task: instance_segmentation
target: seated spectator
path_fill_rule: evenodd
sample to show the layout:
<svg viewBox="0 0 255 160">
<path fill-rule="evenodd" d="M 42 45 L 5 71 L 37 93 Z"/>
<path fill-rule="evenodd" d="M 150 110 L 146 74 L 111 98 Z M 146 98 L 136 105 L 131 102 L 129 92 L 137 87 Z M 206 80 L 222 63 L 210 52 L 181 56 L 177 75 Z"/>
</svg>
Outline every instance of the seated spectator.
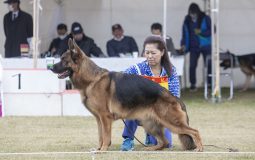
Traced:
<svg viewBox="0 0 255 160">
<path fill-rule="evenodd" d="M 93 55 L 95 57 L 105 57 L 105 56 L 101 50 L 95 43 L 93 39 L 89 37 L 84 34 L 83 29 L 80 23 L 76 22 L 75 21 L 72 25 L 71 29 L 72 35 L 74 39 L 77 44 L 85 54 L 89 57 L 91 57 Z"/>
<path fill-rule="evenodd" d="M 58 37 L 54 39 L 53 39 L 51 43 L 48 51 L 51 53 L 51 56 L 58 57 L 60 57 L 68 48 L 68 40 L 70 37 L 67 33 L 67 27 L 66 25 L 61 23 L 61 24 L 58 25 L 57 28 Z"/>
<path fill-rule="evenodd" d="M 116 24 L 112 26 L 112 31 L 113 39 L 109 40 L 107 43 L 107 52 L 108 56 L 113 57 L 121 57 L 130 54 L 130 55 L 134 52 L 138 52 L 138 47 L 133 37 L 123 35 L 124 31 L 121 25 L 120 24 Z"/>
<path fill-rule="evenodd" d="M 162 33 L 162 25 L 159 23 L 153 23 L 151 26 L 151 33 L 154 35 L 163 36 Z M 166 39 L 166 43 L 168 51 L 169 52 L 174 55 L 177 55 L 177 53 L 175 48 L 171 37 L 169 36 L 167 36 Z"/>
</svg>

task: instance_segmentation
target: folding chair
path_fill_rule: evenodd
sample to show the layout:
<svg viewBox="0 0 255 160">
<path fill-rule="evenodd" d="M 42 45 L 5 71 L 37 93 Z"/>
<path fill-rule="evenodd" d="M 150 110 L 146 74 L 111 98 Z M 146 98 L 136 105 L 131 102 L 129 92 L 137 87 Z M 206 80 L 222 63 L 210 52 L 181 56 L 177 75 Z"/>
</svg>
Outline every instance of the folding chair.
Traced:
<svg viewBox="0 0 255 160">
<path fill-rule="evenodd" d="M 226 99 L 231 100 L 233 97 L 233 57 L 226 53 L 220 53 L 220 61 L 226 60 L 229 59 L 231 64 L 230 64 L 231 66 L 228 73 L 227 71 L 225 72 L 221 72 L 220 75 L 221 78 L 228 78 L 229 80 L 229 97 Z M 208 74 L 208 66 L 210 61 L 211 63 L 211 56 L 207 56 L 206 59 L 204 67 L 204 98 L 207 100 L 209 98 L 208 93 L 208 84 L 207 79 L 208 77 L 212 77 L 212 74 Z M 219 84 L 220 86 L 221 89 L 221 84 Z"/>
</svg>

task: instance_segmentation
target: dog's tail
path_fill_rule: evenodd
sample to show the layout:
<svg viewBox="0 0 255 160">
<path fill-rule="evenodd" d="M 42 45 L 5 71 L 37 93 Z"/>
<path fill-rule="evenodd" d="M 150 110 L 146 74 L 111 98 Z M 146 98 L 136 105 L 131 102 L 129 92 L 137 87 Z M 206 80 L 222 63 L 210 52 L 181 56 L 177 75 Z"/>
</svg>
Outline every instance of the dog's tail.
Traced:
<svg viewBox="0 0 255 160">
<path fill-rule="evenodd" d="M 178 134 L 179 139 L 182 145 L 182 148 L 185 150 L 192 150 L 196 148 L 197 147 L 193 139 L 190 135 L 184 134 Z M 189 119 L 186 108 L 185 104 L 177 97 L 175 97 L 177 102 L 178 103 L 180 104 L 182 109 L 186 114 L 187 125 L 189 125 Z"/>
<path fill-rule="evenodd" d="M 192 137 L 188 135 L 184 134 L 179 134 L 178 136 L 184 150 L 192 150 L 196 148 L 196 146 L 194 141 Z M 177 100 L 180 104 L 183 111 L 185 111 L 187 118 L 186 117 L 187 121 L 188 126 L 189 124 L 189 118 L 187 113 L 185 104 L 180 100 L 177 97 Z"/>
<path fill-rule="evenodd" d="M 186 150 L 192 150 L 196 148 L 196 146 L 194 142 L 194 141 L 191 136 L 183 134 L 179 134 L 178 136 L 182 145 L 183 149 Z"/>
</svg>

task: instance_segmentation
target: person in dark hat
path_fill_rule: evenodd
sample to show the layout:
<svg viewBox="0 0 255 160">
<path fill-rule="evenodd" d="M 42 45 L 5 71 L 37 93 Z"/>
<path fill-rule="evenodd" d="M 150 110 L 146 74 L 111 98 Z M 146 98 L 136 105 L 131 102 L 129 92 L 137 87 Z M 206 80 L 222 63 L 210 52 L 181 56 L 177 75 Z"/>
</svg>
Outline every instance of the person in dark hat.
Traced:
<svg viewBox="0 0 255 160">
<path fill-rule="evenodd" d="M 33 23 L 32 16 L 29 14 L 25 12 L 20 9 L 20 1 L 18 0 L 7 0 L 3 2 L 7 4 L 8 4 L 9 12 L 5 14 L 3 23 L 4 27 L 4 32 L 6 37 L 5 46 L 5 56 L 6 58 L 15 57 L 19 57 L 21 56 L 21 52 L 29 52 L 29 47 L 31 43 L 33 35 Z"/>
<path fill-rule="evenodd" d="M 74 39 L 77 44 L 88 57 L 91 57 L 92 55 L 96 57 L 105 57 L 105 56 L 101 50 L 95 43 L 93 39 L 85 35 L 82 27 L 80 23 L 76 22 L 74 22 L 71 27 L 71 33 Z"/>
<path fill-rule="evenodd" d="M 112 26 L 112 32 L 113 38 L 107 42 L 107 54 L 111 57 L 119 57 L 124 56 L 130 54 L 137 53 L 138 55 L 138 47 L 136 42 L 133 37 L 129 36 L 124 36 L 124 31 L 121 25 L 120 24 L 116 24 Z"/>
</svg>

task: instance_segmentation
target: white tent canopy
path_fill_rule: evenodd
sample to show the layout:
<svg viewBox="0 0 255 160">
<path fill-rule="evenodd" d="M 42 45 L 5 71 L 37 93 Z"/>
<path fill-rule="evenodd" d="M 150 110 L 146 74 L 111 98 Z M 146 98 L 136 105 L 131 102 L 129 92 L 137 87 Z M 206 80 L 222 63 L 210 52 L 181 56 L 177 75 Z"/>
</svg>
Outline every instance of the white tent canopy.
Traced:
<svg viewBox="0 0 255 160">
<path fill-rule="evenodd" d="M 46 50 L 52 38 L 56 36 L 56 28 L 57 24 L 63 22 L 67 24 L 70 30 L 71 23 L 75 21 L 81 22 L 87 35 L 95 39 L 95 41 L 102 49 L 105 52 L 106 41 L 111 38 L 111 25 L 115 23 L 121 23 L 125 29 L 125 34 L 133 36 L 137 41 L 140 50 L 144 39 L 150 32 L 150 25 L 154 22 L 161 22 L 163 25 L 163 1 L 153 0 L 80 0 L 75 0 L 71 1 L 67 0 L 41 0 L 41 3 L 43 10 L 40 14 L 39 36 L 42 42 L 39 47 L 41 52 Z M 255 32 L 254 30 L 255 22 L 253 19 L 255 12 L 254 0 L 247 0 L 243 1 L 235 0 L 225 0 L 220 2 L 220 39 L 221 37 L 220 47 L 224 49 L 227 48 L 239 54 L 251 52 L 255 50 L 255 46 L 253 45 Z M 189 4 L 194 1 L 180 0 L 167 0 L 167 34 L 172 37 L 177 47 L 179 47 L 180 38 L 181 36 L 181 28 L 184 17 L 187 13 Z M 33 15 L 33 5 L 30 0 L 21 0 L 21 8 Z M 3 20 L 3 15 L 8 12 L 6 4 L 0 2 L 0 19 Z M 3 31 L 3 27 L 1 24 L 0 29 L 0 36 L 1 34 L 0 44 L 3 46 L 5 38 Z M 204 8 L 204 0 L 193 0 L 199 4 L 201 8 Z M 4 53 L 4 48 L 1 47 L 0 53 Z"/>
<path fill-rule="evenodd" d="M 60 23 L 66 23 L 70 30 L 71 24 L 75 21 L 80 22 L 84 28 L 85 34 L 93 38 L 100 48 L 106 53 L 106 42 L 112 37 L 111 32 L 111 25 L 115 23 L 120 23 L 123 27 L 126 35 L 130 35 L 135 38 L 141 51 L 144 38 L 150 34 L 150 25 L 154 22 L 159 22 L 163 24 L 165 14 L 166 24 L 164 25 L 166 28 L 166 34 L 172 36 L 176 48 L 179 48 L 181 36 L 182 25 L 184 17 L 187 13 L 188 7 L 191 2 L 197 2 L 203 10 L 206 0 L 196 0 L 192 1 L 182 0 L 138 0 L 71 0 L 40 0 L 43 9 L 39 16 L 39 29 L 38 36 L 41 41 L 38 53 L 42 52 L 47 50 L 50 42 L 56 35 L 56 26 Z M 228 49 L 237 54 L 243 54 L 253 52 L 255 51 L 255 47 L 254 43 L 255 39 L 255 21 L 253 20 L 255 16 L 255 6 L 254 0 L 247 0 L 243 1 L 237 0 L 220 0 L 219 34 L 220 40 L 219 46 L 223 49 Z M 33 0 L 21 0 L 21 8 L 33 15 Z M 3 21 L 4 14 L 8 12 L 6 4 L 0 2 L 0 21 Z M 1 24 L 0 29 L 0 45 L 4 46 L 5 37 L 3 31 L 3 27 Z M 4 54 L 4 47 L 0 47 L 0 53 Z M 164 2 L 167 2 L 166 9 L 168 9 L 164 13 Z M 198 69 L 197 71 L 202 70 L 201 60 Z M 201 79 L 202 74 L 198 72 L 198 79 Z"/>
</svg>

